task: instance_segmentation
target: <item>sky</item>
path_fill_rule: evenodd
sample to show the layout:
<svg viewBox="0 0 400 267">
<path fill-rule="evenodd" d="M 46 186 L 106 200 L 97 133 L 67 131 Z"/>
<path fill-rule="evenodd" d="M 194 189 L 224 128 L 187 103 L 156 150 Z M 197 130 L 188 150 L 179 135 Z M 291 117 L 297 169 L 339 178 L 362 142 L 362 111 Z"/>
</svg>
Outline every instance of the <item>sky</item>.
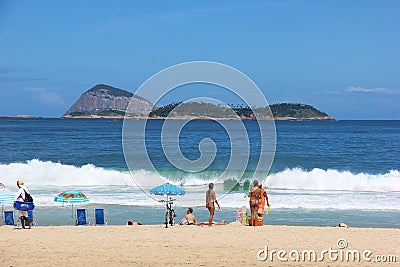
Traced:
<svg viewBox="0 0 400 267">
<path fill-rule="evenodd" d="M 13 116 L 25 114 L 46 117 L 59 117 L 86 91 L 97 84 L 102 83 L 133 92 L 152 75 L 172 65 L 192 61 L 211 61 L 226 64 L 241 71 L 253 80 L 263 92 L 268 103 L 297 102 L 312 105 L 339 120 L 354 119 L 400 119 L 400 15 L 400 0 L 348 0 L 226 1 L 61 1 L 24 1 L 0 0 L 0 114 Z M 165 97 L 163 105 L 173 100 L 180 101 L 195 91 L 212 95 L 216 87 L 204 85 L 204 90 L 186 90 L 176 91 L 173 97 Z"/>
</svg>

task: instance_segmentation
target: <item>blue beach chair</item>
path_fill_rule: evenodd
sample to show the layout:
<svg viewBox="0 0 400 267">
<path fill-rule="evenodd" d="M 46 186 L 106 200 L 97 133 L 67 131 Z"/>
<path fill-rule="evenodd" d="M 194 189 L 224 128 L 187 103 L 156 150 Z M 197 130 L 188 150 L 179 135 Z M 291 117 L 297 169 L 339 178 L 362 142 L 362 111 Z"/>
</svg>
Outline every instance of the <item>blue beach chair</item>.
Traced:
<svg viewBox="0 0 400 267">
<path fill-rule="evenodd" d="M 89 223 L 86 209 L 78 209 L 76 210 L 77 214 L 76 225 L 88 225 Z"/>
<path fill-rule="evenodd" d="M 106 218 L 104 209 L 95 209 L 94 212 L 94 225 L 107 225 L 108 223 L 107 218 Z"/>
<path fill-rule="evenodd" d="M 16 225 L 14 213 L 14 211 L 4 211 L 4 221 L 5 225 L 17 226 Z"/>
</svg>

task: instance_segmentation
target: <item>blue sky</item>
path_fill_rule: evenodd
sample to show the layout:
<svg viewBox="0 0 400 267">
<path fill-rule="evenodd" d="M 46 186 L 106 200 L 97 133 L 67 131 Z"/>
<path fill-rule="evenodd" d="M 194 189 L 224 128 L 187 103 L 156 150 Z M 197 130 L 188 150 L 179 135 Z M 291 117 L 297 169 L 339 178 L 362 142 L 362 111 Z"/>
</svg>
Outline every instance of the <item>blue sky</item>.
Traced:
<svg viewBox="0 0 400 267">
<path fill-rule="evenodd" d="M 312 105 L 338 119 L 400 119 L 400 15 L 400 1 L 355 1 L 328 0 L 310 1 L 130 1 L 14 1 L 2 0 L 0 6 L 0 115 L 13 115 L 28 114 L 46 117 L 59 117 L 78 99 L 81 94 L 96 84 L 103 83 L 133 92 L 153 74 L 169 66 L 179 63 L 198 60 L 216 61 L 236 68 L 249 76 L 261 88 L 270 104 L 280 102 L 300 102 Z M 213 87 L 208 87 L 203 91 L 212 93 Z M 181 94 L 177 93 L 173 96 L 178 99 Z"/>
</svg>

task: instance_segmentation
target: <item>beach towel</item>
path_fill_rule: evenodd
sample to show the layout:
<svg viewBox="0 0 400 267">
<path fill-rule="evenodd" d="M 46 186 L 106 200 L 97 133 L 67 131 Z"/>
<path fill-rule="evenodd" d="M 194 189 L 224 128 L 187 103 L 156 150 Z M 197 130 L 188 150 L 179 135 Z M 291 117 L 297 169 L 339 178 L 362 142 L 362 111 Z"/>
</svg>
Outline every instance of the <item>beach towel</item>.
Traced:
<svg viewBox="0 0 400 267">
<path fill-rule="evenodd" d="M 225 221 L 221 221 L 223 222 L 214 222 L 213 221 L 212 226 L 220 226 L 227 225 L 227 222 Z M 208 226 L 208 222 L 199 222 L 201 223 L 197 223 L 196 226 Z"/>
<path fill-rule="evenodd" d="M 192 220 L 188 220 L 188 219 L 184 217 L 181 221 L 180 224 L 181 225 L 194 225 L 195 224 Z"/>
</svg>

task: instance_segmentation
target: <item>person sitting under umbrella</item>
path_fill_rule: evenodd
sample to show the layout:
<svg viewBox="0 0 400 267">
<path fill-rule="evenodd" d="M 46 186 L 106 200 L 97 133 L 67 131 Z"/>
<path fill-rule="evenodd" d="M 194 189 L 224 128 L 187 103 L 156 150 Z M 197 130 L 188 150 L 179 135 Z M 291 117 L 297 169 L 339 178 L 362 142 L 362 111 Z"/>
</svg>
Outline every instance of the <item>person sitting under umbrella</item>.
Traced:
<svg viewBox="0 0 400 267">
<path fill-rule="evenodd" d="M 196 217 L 191 213 L 193 213 L 193 209 L 192 208 L 188 208 L 187 213 L 182 220 L 181 219 L 180 225 L 193 225 L 197 223 Z"/>
</svg>

